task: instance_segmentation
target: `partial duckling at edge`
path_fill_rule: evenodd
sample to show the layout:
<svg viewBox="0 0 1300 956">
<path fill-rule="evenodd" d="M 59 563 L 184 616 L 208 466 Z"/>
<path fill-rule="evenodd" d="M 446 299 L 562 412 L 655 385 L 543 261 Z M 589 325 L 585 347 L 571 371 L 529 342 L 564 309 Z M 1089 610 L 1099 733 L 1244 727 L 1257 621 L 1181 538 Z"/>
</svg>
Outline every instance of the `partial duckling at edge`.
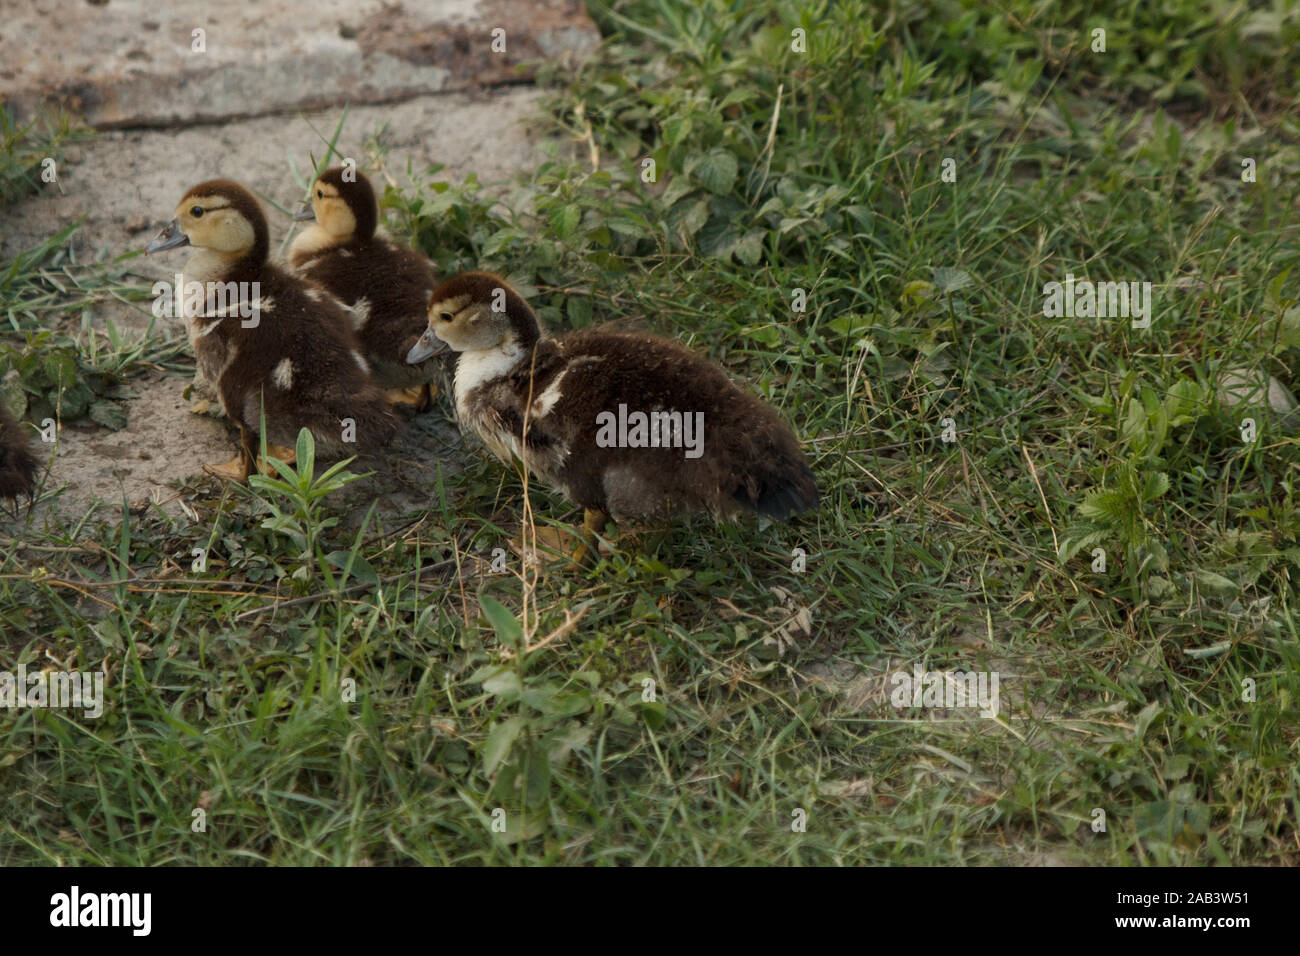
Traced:
<svg viewBox="0 0 1300 956">
<path fill-rule="evenodd" d="M 269 454 L 291 463 L 298 430 L 308 428 L 324 456 L 348 456 L 384 447 L 398 425 L 371 376 L 343 307 L 305 280 L 270 264 L 267 220 L 254 196 L 234 181 L 217 179 L 192 187 L 176 207 L 174 220 L 146 248 L 147 254 L 190 243 L 198 249 L 183 269 L 185 286 L 198 281 L 210 293 L 207 300 L 186 317 L 187 330 L 201 374 L 215 388 L 226 414 L 240 428 L 240 452 L 230 463 L 204 468 L 210 474 L 243 482 L 252 469 L 261 417 L 265 413 Z M 213 283 L 223 283 L 224 301 L 212 297 Z"/>
<path fill-rule="evenodd" d="M 38 461 L 32 451 L 29 437 L 24 431 L 22 425 L 0 401 L 0 499 L 33 498 Z"/>
<path fill-rule="evenodd" d="M 719 367 L 674 342 L 647 334 L 584 329 L 555 339 L 544 338 L 532 308 L 501 277 L 480 271 L 453 277 L 433 292 L 429 307 L 429 329 L 410 354 L 412 362 L 426 358 L 439 338 L 459 354 L 455 377 L 455 403 L 462 428 L 476 433 L 496 456 L 509 464 L 516 458 L 572 502 L 585 508 L 584 530 L 590 538 L 607 520 L 652 519 L 687 511 L 706 511 L 723 519 L 747 510 L 782 520 L 816 507 L 820 493 L 796 436 L 776 411 L 732 382 Z"/>
<path fill-rule="evenodd" d="M 388 400 L 395 404 L 413 404 L 421 413 L 432 407 L 433 383 L 446 368 L 450 353 L 433 354 L 416 365 L 406 362 L 406 357 L 427 326 L 426 311 L 431 291 L 438 284 L 433 264 L 420 253 L 396 243 L 378 230 L 379 214 L 375 193 L 367 177 L 353 168 L 334 167 L 322 173 L 312 186 L 311 208 L 295 215 L 294 219 L 315 219 L 314 223 L 296 237 L 288 252 L 291 266 L 300 274 L 325 288 L 351 310 L 356 332 L 377 384 L 388 390 Z"/>
</svg>

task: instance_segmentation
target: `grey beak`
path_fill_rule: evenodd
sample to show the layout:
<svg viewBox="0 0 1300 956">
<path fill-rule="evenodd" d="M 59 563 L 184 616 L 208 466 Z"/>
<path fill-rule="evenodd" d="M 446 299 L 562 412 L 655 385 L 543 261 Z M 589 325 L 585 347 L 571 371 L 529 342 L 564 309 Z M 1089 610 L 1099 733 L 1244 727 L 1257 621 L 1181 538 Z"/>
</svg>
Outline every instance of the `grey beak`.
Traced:
<svg viewBox="0 0 1300 956">
<path fill-rule="evenodd" d="M 415 365 L 447 349 L 446 343 L 437 338 L 432 328 L 428 328 L 406 355 L 406 363 Z"/>
<path fill-rule="evenodd" d="M 296 221 L 306 221 L 315 219 L 314 209 L 310 205 L 302 209 L 292 215 L 292 219 Z"/>
<path fill-rule="evenodd" d="M 178 219 L 173 219 L 167 225 L 144 249 L 146 255 L 190 243 L 189 239 L 180 229 Z"/>
</svg>

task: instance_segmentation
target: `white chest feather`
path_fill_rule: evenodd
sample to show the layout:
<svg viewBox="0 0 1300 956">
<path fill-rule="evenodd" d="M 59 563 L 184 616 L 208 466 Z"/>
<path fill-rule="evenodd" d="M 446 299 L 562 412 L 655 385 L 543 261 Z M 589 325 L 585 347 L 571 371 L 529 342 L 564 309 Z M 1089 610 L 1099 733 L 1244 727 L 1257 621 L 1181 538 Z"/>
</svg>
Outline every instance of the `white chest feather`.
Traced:
<svg viewBox="0 0 1300 956">
<path fill-rule="evenodd" d="M 488 350 L 462 352 L 458 358 L 455 377 L 455 393 L 457 410 L 463 421 L 467 421 L 472 415 L 469 397 L 471 393 L 480 388 L 508 375 L 524 356 L 524 350 L 520 345 L 512 343 L 502 347 Z"/>
</svg>

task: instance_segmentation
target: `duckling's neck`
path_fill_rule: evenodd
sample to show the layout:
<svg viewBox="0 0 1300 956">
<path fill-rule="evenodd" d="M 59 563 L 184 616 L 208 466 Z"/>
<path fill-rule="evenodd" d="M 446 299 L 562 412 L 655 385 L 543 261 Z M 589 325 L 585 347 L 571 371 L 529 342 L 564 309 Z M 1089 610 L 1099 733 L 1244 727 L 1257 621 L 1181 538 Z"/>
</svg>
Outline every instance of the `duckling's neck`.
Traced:
<svg viewBox="0 0 1300 956">
<path fill-rule="evenodd" d="M 254 265 L 249 252 L 229 252 L 206 248 L 200 248 L 188 260 L 184 269 L 185 281 L 197 281 L 202 283 L 223 281 L 229 281 L 239 273 L 249 271 Z"/>
<path fill-rule="evenodd" d="M 337 246 L 343 245 L 351 239 L 351 235 L 341 236 L 328 232 L 318 223 L 312 223 L 294 239 L 290 248 L 289 257 L 291 262 L 296 262 Z"/>
<path fill-rule="evenodd" d="M 496 380 L 509 376 L 522 361 L 526 360 L 529 349 L 519 342 L 518 338 L 513 332 L 491 349 L 463 351 L 459 354 L 455 376 L 455 392 L 457 408 L 463 418 L 467 413 L 467 401 L 472 392 Z"/>
</svg>

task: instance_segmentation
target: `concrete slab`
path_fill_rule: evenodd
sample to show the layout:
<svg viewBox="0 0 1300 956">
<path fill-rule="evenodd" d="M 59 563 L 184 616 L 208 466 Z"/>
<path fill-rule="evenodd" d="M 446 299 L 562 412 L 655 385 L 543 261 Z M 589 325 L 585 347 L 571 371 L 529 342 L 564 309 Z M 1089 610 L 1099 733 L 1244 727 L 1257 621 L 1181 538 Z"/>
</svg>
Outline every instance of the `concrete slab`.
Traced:
<svg viewBox="0 0 1300 956">
<path fill-rule="evenodd" d="M 389 103 L 416 96 L 529 80 L 529 61 L 585 56 L 599 44 L 599 35 L 580 0 L 314 0 L 309 4 L 236 0 L 220 4 L 187 0 L 163 4 L 153 0 L 34 0 L 0 0 L 0 92 L 22 117 L 44 104 L 59 101 L 99 129 L 203 123 L 344 104 Z"/>
<path fill-rule="evenodd" d="M 191 185 L 218 176 L 236 179 L 264 199 L 274 244 L 291 229 L 291 219 L 276 212 L 270 202 L 295 210 L 304 193 L 293 177 L 295 167 L 307 176 L 312 155 L 323 156 L 327 140 L 345 113 L 341 107 L 291 117 L 277 116 L 232 121 L 219 125 L 162 130 L 151 129 L 108 131 L 72 148 L 58 171 L 58 181 L 6 210 L 0 234 L 0 261 L 7 261 L 82 216 L 86 217 L 73 243 L 83 261 L 98 255 L 115 256 L 143 246 L 171 215 L 174 205 Z M 446 166 L 438 177 L 460 182 L 473 172 L 485 183 L 509 179 L 532 162 L 538 137 L 532 128 L 540 95 L 533 87 L 513 87 L 474 95 L 454 94 L 421 97 L 398 104 L 350 108 L 337 147 L 382 189 L 387 177 L 408 186 L 407 166 L 419 175 L 435 162 Z M 165 255 L 138 260 L 140 272 L 165 279 L 185 258 Z M 374 137 L 384 145 L 383 172 L 375 172 L 366 143 Z"/>
</svg>

